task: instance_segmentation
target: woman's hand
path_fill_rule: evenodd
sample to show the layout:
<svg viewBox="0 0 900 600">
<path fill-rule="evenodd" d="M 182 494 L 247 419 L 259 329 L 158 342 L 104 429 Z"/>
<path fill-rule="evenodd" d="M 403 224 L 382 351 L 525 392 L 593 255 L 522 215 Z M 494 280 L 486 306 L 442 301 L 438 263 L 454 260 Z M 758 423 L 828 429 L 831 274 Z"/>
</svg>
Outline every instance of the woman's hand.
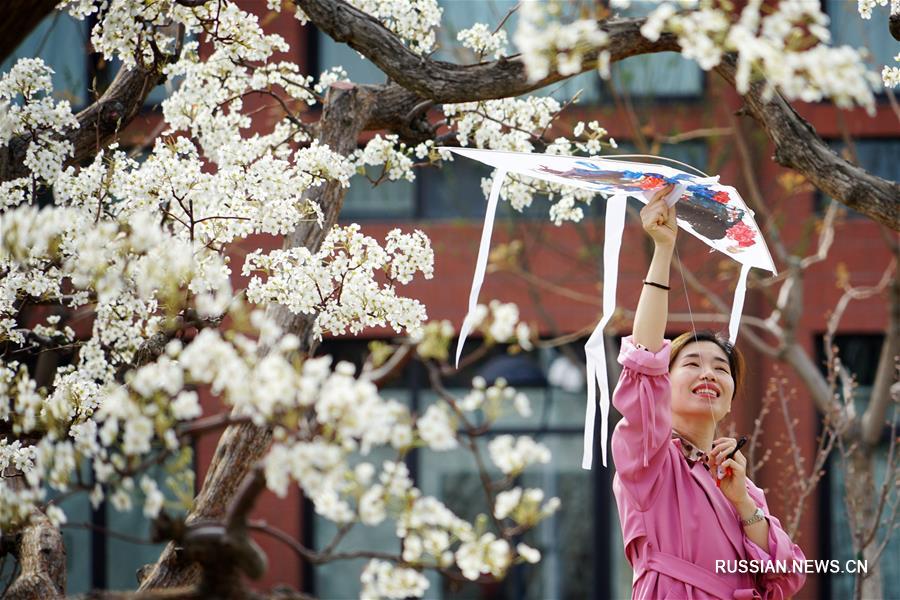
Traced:
<svg viewBox="0 0 900 600">
<path fill-rule="evenodd" d="M 746 459 L 739 449 L 730 460 L 726 457 L 737 447 L 737 441 L 733 438 L 722 437 L 714 441 L 710 452 L 708 465 L 712 474 L 720 481 L 720 490 L 734 507 L 739 510 L 746 505 L 749 498 L 746 485 Z"/>
<path fill-rule="evenodd" d="M 674 246 L 677 233 L 676 213 L 674 206 L 670 207 L 666 205 L 665 199 L 674 189 L 674 184 L 668 184 L 657 191 L 650 202 L 643 207 L 640 213 L 644 229 L 657 245 Z"/>
</svg>

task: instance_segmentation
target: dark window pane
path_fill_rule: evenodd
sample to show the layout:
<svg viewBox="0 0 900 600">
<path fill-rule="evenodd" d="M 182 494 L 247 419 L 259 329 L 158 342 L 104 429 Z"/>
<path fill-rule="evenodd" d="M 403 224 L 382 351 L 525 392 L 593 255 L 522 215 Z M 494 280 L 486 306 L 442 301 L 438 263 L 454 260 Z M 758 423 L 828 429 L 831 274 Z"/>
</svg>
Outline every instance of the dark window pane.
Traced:
<svg viewBox="0 0 900 600">
<path fill-rule="evenodd" d="M 665 52 L 635 56 L 614 63 L 611 68 L 611 82 L 603 82 L 603 96 L 605 100 L 611 97 L 611 84 L 619 94 L 625 92 L 631 96 L 658 100 L 660 96 L 681 98 L 698 96 L 703 92 L 704 76 L 703 71 L 695 61 L 682 57 L 679 53 Z M 626 11 L 617 11 L 620 17 L 640 17 L 648 15 L 659 6 L 658 0 L 635 0 Z"/>
<path fill-rule="evenodd" d="M 88 102 L 88 74 L 86 56 L 86 48 L 88 37 L 88 30 L 86 22 L 77 20 L 62 12 L 55 12 L 43 20 L 20 45 L 0 66 L 0 72 L 7 73 L 17 60 L 24 57 L 40 57 L 54 72 L 52 79 L 54 97 L 69 100 L 74 111 Z"/>
<path fill-rule="evenodd" d="M 317 30 L 315 34 L 317 47 L 318 65 L 317 71 L 312 74 L 316 77 L 329 68 L 341 66 L 347 73 L 351 82 L 364 84 L 383 84 L 386 80 L 386 76 L 370 61 L 345 44 L 336 42 L 326 34 Z"/>
<path fill-rule="evenodd" d="M 147 564 L 156 562 L 166 545 L 137 543 L 109 535 L 106 540 L 106 553 L 105 557 L 106 583 L 108 589 L 129 590 L 136 589 L 138 585 L 136 571 Z M 150 541 L 151 520 L 143 514 L 145 496 L 140 488 L 140 477 L 136 477 L 134 490 L 131 494 L 132 510 L 120 512 L 113 507 L 108 496 L 104 504 L 106 511 L 106 527 L 111 531 L 125 534 L 138 539 Z M 169 459 L 166 467 L 154 467 L 145 473 L 155 480 L 160 491 L 164 494 L 166 501 L 163 509 L 170 514 L 175 513 L 173 504 L 174 499 L 167 480 L 173 477 L 179 477 L 186 472 L 182 462 L 175 463 L 175 459 Z M 187 462 L 187 470 L 192 469 L 192 457 L 189 453 L 180 460 Z"/>
<path fill-rule="evenodd" d="M 387 180 L 374 186 L 364 177 L 358 175 L 351 178 L 351 185 L 346 194 L 343 207 L 340 216 L 340 220 L 381 220 L 410 219 L 414 218 L 415 183 L 404 180 L 392 181 Z M 369 177 L 375 181 L 380 176 L 380 168 L 369 168 Z"/>
<path fill-rule="evenodd" d="M 825 0 L 825 9 L 830 17 L 831 45 L 837 47 L 845 44 L 856 48 L 863 47 L 869 51 L 870 55 L 869 61 L 872 68 L 880 73 L 882 66 L 895 64 L 894 57 L 898 52 L 900 45 L 891 35 L 888 25 L 889 6 L 876 6 L 872 12 L 872 18 L 867 20 L 860 17 L 857 8 L 857 3 L 844 0 Z"/>
<path fill-rule="evenodd" d="M 847 466 L 841 459 L 839 451 L 835 450 L 831 455 L 826 470 L 826 479 L 820 493 L 828 495 L 822 504 L 826 509 L 823 518 L 829 532 L 825 557 L 839 560 L 843 564 L 848 560 L 856 559 L 847 511 L 845 470 Z M 854 393 L 854 403 L 858 414 L 862 414 L 869 402 L 884 336 L 880 334 L 840 334 L 834 338 L 841 361 L 856 378 L 858 383 Z M 893 534 L 885 548 L 878 566 L 882 577 L 882 589 L 886 594 L 888 590 L 896 590 L 900 584 L 900 571 L 888 566 L 900 563 L 900 538 Z M 836 573 L 829 577 L 830 597 L 836 600 L 853 596 L 854 577 L 853 573 Z M 875 469 L 875 490 L 879 490 L 885 479 L 888 453 L 888 436 L 884 436 L 882 444 L 873 450 Z M 818 363 L 824 374 L 826 368 L 822 336 L 817 336 L 816 343 Z M 883 523 L 879 528 L 875 544 L 882 544 L 885 533 L 891 529 Z"/>
<path fill-rule="evenodd" d="M 419 216 L 424 219 L 461 219 L 484 220 L 487 204 L 487 200 L 482 184 L 482 179 L 492 176 L 492 168 L 479 162 L 462 157 L 455 157 L 453 162 L 445 162 L 440 169 L 423 169 L 418 174 L 421 195 Z M 549 216 L 549 204 L 545 196 L 535 195 L 531 205 L 520 212 L 513 209 L 510 203 L 501 198 L 498 203 L 496 218 L 501 219 L 528 219 L 547 220 Z"/>
</svg>

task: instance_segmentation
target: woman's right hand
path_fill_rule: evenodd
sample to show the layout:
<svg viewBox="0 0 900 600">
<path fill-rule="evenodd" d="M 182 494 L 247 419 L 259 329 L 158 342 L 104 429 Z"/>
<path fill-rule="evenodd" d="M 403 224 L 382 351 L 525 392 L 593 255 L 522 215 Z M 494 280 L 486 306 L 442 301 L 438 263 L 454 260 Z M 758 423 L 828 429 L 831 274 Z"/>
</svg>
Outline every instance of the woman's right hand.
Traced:
<svg viewBox="0 0 900 600">
<path fill-rule="evenodd" d="M 670 207 L 666 204 L 665 199 L 674 189 L 674 184 L 668 184 L 657 191 L 651 200 L 641 209 L 640 214 L 644 229 L 657 245 L 674 246 L 677 233 L 676 213 L 674 205 Z"/>
</svg>

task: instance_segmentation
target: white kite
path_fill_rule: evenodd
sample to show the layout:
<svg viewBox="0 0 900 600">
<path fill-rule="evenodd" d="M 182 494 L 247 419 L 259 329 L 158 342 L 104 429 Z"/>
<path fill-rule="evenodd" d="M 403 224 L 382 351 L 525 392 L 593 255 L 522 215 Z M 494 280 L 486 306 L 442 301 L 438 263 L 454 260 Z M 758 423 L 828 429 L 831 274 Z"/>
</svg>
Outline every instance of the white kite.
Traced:
<svg viewBox="0 0 900 600">
<path fill-rule="evenodd" d="M 607 465 L 608 414 L 610 403 L 604 345 L 603 330 L 614 313 L 618 272 L 618 261 L 624 227 L 626 200 L 630 195 L 647 204 L 660 188 L 672 183 L 676 186 L 665 201 L 670 205 L 678 202 L 677 221 L 679 226 L 708 245 L 742 264 L 735 291 L 729 326 L 729 337 L 732 344 L 736 339 L 745 296 L 747 274 L 752 266 L 776 273 L 776 269 L 753 215 L 735 189 L 718 183 L 719 178 L 694 175 L 671 167 L 609 158 L 548 155 L 447 147 L 442 149 L 476 160 L 496 168 L 486 214 L 466 318 L 462 325 L 456 353 L 457 366 L 466 339 L 471 330 L 471 322 L 485 274 L 497 202 L 507 171 L 558 184 L 569 185 L 598 192 L 606 197 L 607 206 L 605 222 L 604 251 L 603 312 L 600 321 L 585 345 L 587 364 L 587 400 L 584 435 L 583 468 L 590 469 L 592 465 L 596 408 L 596 384 L 600 389 L 601 435 L 601 454 L 603 466 Z"/>
</svg>

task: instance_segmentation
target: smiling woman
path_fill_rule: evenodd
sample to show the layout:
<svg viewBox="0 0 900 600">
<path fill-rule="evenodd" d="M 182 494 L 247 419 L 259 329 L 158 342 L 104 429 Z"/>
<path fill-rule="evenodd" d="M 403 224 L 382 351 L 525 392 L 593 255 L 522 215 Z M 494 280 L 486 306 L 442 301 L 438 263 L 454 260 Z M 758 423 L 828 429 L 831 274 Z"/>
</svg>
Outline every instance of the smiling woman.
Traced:
<svg viewBox="0 0 900 600">
<path fill-rule="evenodd" d="M 730 411 L 732 400 L 743 379 L 744 363 L 739 351 L 712 332 L 689 332 L 670 342 L 662 337 L 668 316 L 668 280 L 676 233 L 674 208 L 665 206 L 665 187 L 640 211 L 644 228 L 655 243 L 654 254 L 636 312 L 633 335 L 624 339 L 618 361 L 624 366 L 612 403 L 623 415 L 612 436 L 612 452 L 616 468 L 613 486 L 619 512 L 626 557 L 634 570 L 633 598 L 785 598 L 796 594 L 806 580 L 801 572 L 723 573 L 715 571 L 716 560 L 752 560 L 761 562 L 805 560 L 801 548 L 792 542 L 777 518 L 769 513 L 764 493 L 746 477 L 746 461 L 733 438 L 716 437 L 716 424 Z"/>
</svg>

